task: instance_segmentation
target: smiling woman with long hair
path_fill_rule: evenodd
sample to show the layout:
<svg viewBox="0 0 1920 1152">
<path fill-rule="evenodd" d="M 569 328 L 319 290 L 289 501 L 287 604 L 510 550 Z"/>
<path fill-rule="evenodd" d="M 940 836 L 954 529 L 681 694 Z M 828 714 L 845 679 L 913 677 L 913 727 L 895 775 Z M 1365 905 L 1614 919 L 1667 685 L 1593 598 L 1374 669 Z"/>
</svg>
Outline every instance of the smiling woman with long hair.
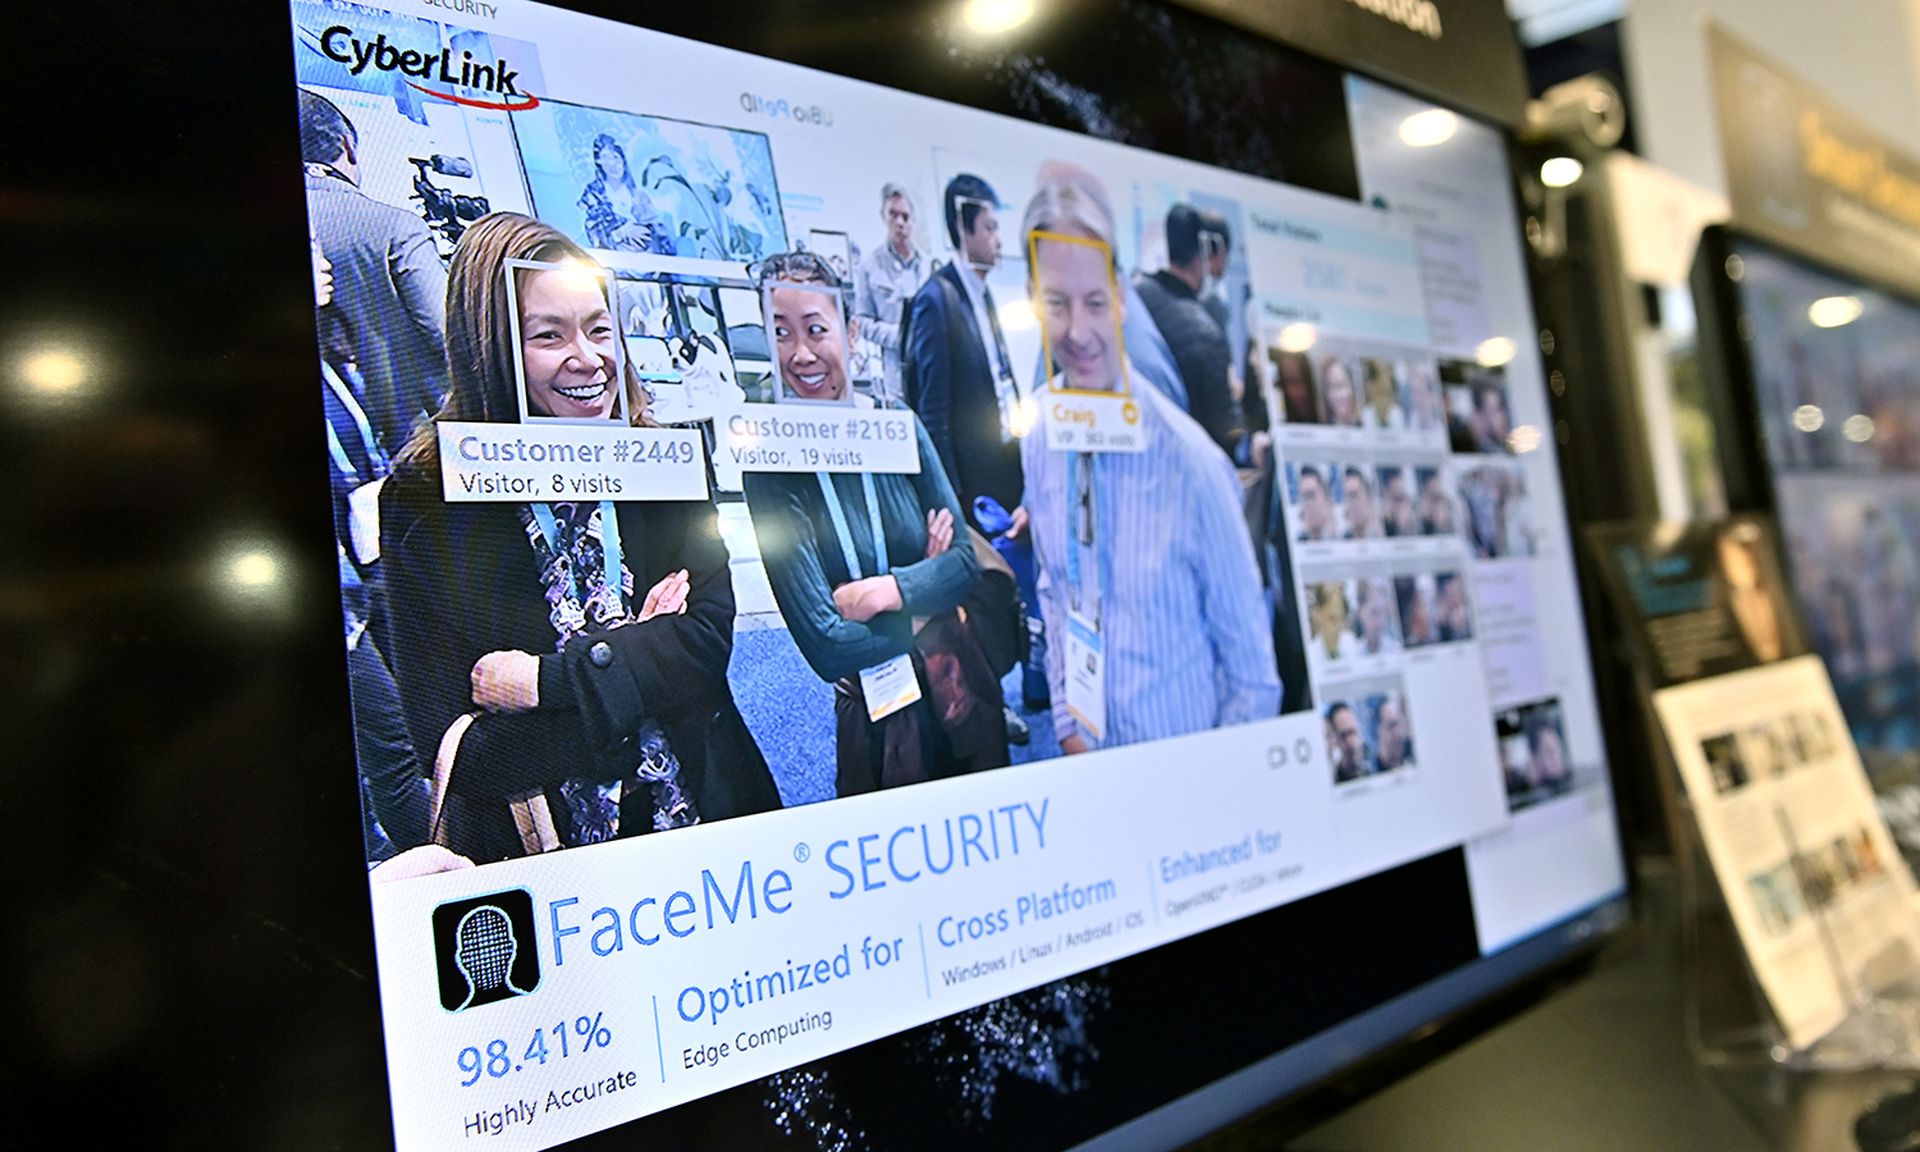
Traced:
<svg viewBox="0 0 1920 1152">
<path fill-rule="evenodd" d="M 708 502 L 449 503 L 444 499 L 435 425 L 418 429 L 381 494 L 382 535 L 397 680 L 415 747 L 438 750 L 434 823 L 438 839 L 473 859 L 493 859 L 777 808 L 780 803 L 772 778 L 731 697 L 727 679 L 735 608 L 726 552 Z M 616 380 L 614 308 L 588 255 L 559 232 L 529 217 L 496 212 L 467 229 L 448 269 L 447 344 L 452 388 L 436 420 L 515 422 L 521 416 L 515 378 L 525 375 L 529 413 L 579 418 L 619 414 L 647 424 L 646 394 L 630 367 Z M 516 270 L 517 315 L 508 301 L 506 266 L 510 259 L 572 264 L 576 270 Z"/>
</svg>

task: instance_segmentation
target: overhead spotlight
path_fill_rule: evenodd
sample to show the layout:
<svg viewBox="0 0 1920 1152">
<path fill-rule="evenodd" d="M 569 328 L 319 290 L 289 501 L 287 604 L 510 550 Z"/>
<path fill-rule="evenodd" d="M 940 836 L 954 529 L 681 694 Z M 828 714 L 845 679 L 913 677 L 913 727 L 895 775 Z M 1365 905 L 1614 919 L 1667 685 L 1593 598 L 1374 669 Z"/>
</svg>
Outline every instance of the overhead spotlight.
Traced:
<svg viewBox="0 0 1920 1152">
<path fill-rule="evenodd" d="M 1863 302 L 1856 296 L 1830 296 L 1815 300 L 1808 306 L 1808 318 L 1814 326 L 1825 329 L 1840 327 L 1852 323 L 1860 317 L 1863 311 Z"/>
<path fill-rule="evenodd" d="M 1280 350 L 1289 353 L 1302 353 L 1311 349 L 1317 341 L 1317 331 L 1311 323 L 1297 322 L 1281 328 L 1277 341 Z"/>
<path fill-rule="evenodd" d="M 1578 181 L 1584 172 L 1584 167 L 1578 159 L 1570 156 L 1556 156 L 1548 159 L 1541 165 L 1540 178 L 1543 184 L 1550 188 L 1563 188 Z"/>
<path fill-rule="evenodd" d="M 228 581 L 237 588 L 258 589 L 271 586 L 278 579 L 279 565 L 272 552 L 262 549 L 253 549 L 238 553 L 230 558 L 226 566 Z"/>
<path fill-rule="evenodd" d="M 1873 418 L 1864 414 L 1856 414 L 1846 418 L 1841 427 L 1842 435 L 1848 440 L 1855 443 L 1864 443 L 1872 438 L 1877 430 Z"/>
<path fill-rule="evenodd" d="M 1399 139 L 1409 147 L 1421 148 L 1437 146 L 1451 139 L 1456 134 L 1459 124 L 1458 115 L 1446 109 L 1433 108 L 1407 116 L 1401 123 L 1398 130 Z"/>
<path fill-rule="evenodd" d="M 962 15 L 967 27 L 978 35 L 998 35 L 1012 30 L 1028 22 L 1035 15 L 1035 0 L 966 0 Z"/>
<path fill-rule="evenodd" d="M 1014 298 L 1001 303 L 997 310 L 997 317 L 1004 332 L 1024 332 L 1037 327 L 1037 318 L 1030 303 L 1026 299 Z"/>
<path fill-rule="evenodd" d="M 88 371 L 87 363 L 78 353 L 64 346 L 47 346 L 28 352 L 20 361 L 18 367 L 19 378 L 29 391 L 44 399 L 63 400 L 72 398 L 86 385 Z"/>
<path fill-rule="evenodd" d="M 1490 368 L 1500 367 L 1512 361 L 1517 354 L 1518 346 L 1512 339 L 1502 336 L 1496 336 L 1481 342 L 1476 348 L 1476 361 L 1482 366 Z"/>
<path fill-rule="evenodd" d="M 1795 409 L 1791 418 L 1795 428 L 1805 433 L 1818 432 L 1825 424 L 1825 414 L 1819 406 L 1812 404 L 1803 404 Z"/>
</svg>

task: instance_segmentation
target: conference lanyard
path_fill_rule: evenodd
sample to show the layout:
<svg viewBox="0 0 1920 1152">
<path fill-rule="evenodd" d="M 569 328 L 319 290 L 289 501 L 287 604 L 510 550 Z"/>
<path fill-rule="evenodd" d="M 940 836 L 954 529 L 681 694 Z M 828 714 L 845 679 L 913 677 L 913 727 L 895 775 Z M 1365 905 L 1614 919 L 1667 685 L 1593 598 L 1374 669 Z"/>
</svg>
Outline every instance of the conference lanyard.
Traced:
<svg viewBox="0 0 1920 1152">
<path fill-rule="evenodd" d="M 829 513 L 834 525 L 851 580 L 862 579 L 862 569 L 857 556 L 848 523 L 835 488 L 827 472 L 815 473 Z M 875 575 L 887 575 L 890 569 L 874 481 L 870 473 L 862 473 L 861 477 L 878 569 Z"/>
<path fill-rule="evenodd" d="M 1069 457 L 1069 486 L 1072 496 L 1069 518 L 1069 537 L 1066 555 L 1070 605 L 1073 610 L 1088 615 L 1097 629 L 1103 617 L 1098 522 L 1098 505 L 1093 454 L 1081 452 Z M 1091 571 L 1091 587 L 1083 587 L 1081 575 L 1083 553 L 1088 556 L 1087 566 Z"/>
<path fill-rule="evenodd" d="M 617 615 L 624 616 L 621 575 L 622 563 L 622 547 L 614 503 L 602 500 L 598 505 L 602 528 L 602 544 L 605 585 L 612 597 L 612 603 Z M 557 556 L 563 554 L 563 544 L 557 520 L 549 503 L 531 504 L 532 515 L 551 552 Z M 584 606 L 589 597 L 580 580 L 579 574 L 570 570 L 576 595 Z"/>
<path fill-rule="evenodd" d="M 349 387 L 339 377 L 332 367 L 323 360 L 321 366 L 324 384 L 334 395 L 356 426 L 365 449 L 376 473 L 383 471 L 385 463 L 384 453 L 366 415 Z M 343 474 L 357 476 L 359 471 L 354 467 L 331 422 L 328 421 L 329 449 Z"/>
</svg>

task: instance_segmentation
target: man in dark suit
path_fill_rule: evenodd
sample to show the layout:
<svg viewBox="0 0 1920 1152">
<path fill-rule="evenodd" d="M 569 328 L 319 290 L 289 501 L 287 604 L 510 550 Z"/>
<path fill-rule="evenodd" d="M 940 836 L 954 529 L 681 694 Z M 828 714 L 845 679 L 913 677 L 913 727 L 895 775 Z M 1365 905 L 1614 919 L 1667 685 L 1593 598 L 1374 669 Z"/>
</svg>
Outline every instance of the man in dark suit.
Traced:
<svg viewBox="0 0 1920 1152">
<path fill-rule="evenodd" d="M 437 411 L 445 380 L 444 335 L 446 274 L 430 233 L 416 214 L 373 199 L 361 190 L 357 130 L 333 102 L 304 89 L 300 90 L 302 157 L 313 238 L 331 267 L 333 283 L 332 305 L 321 310 L 322 356 L 337 365 L 352 364 L 364 386 L 362 401 L 387 454 L 398 454 L 420 419 Z"/>
<path fill-rule="evenodd" d="M 1201 236 L 1207 231 L 1200 212 L 1184 202 L 1170 209 L 1165 221 L 1168 267 L 1135 280 L 1139 295 L 1170 349 L 1187 390 L 1189 412 L 1231 457 L 1245 429 L 1239 405 L 1233 396 L 1229 376 L 1231 353 L 1226 335 L 1204 305 L 1198 293 L 1206 281 L 1209 256 Z"/>
<path fill-rule="evenodd" d="M 1011 428 L 1018 402 L 1011 365 L 986 276 L 999 263 L 1000 249 L 995 191 L 977 176 L 959 175 L 948 183 L 944 198 L 945 220 L 957 258 L 932 275 L 911 300 L 903 339 L 907 404 L 919 414 L 973 526 L 993 534 L 977 520 L 974 504 L 977 497 L 990 496 L 1015 517 L 1014 537 L 1024 533 L 1023 484 L 1019 446 Z"/>
<path fill-rule="evenodd" d="M 907 404 L 918 413 L 971 525 L 989 537 L 1000 535 L 1015 546 L 1004 551 L 1024 586 L 1030 586 L 1032 569 L 1019 442 L 1014 432 L 1020 399 L 987 276 L 1000 260 L 997 193 L 979 176 L 961 174 L 950 180 L 943 194 L 944 221 L 956 258 L 927 279 L 906 310 L 901 342 L 904 393 Z M 1045 675 L 1036 673 L 1044 650 L 1035 618 L 1027 624 L 1033 641 L 1025 697 L 1030 707 L 1045 707 Z M 975 500 L 988 496 L 1010 515 L 1009 523 L 982 522 Z M 1025 743 L 1025 724 L 1009 711 L 1009 733 L 1016 743 Z"/>
</svg>

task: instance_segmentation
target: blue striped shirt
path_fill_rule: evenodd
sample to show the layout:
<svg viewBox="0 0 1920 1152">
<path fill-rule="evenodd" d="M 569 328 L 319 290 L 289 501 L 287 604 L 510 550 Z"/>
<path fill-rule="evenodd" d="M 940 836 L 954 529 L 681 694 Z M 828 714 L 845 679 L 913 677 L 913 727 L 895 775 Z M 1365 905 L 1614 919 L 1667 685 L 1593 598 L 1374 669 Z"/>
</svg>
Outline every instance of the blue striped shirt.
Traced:
<svg viewBox="0 0 1920 1152">
<path fill-rule="evenodd" d="M 1269 616 L 1232 464 L 1195 421 L 1135 374 L 1132 392 L 1141 409 L 1147 445 L 1145 452 L 1095 455 L 1096 549 L 1105 556 L 1100 575 L 1105 592 L 1101 608 L 1107 727 L 1101 746 L 1116 747 L 1277 715 L 1280 695 Z M 1081 732 L 1066 705 L 1064 664 L 1069 606 L 1067 549 L 1074 547 L 1071 453 L 1050 451 L 1038 427 L 1021 445 L 1037 566 L 1038 598 L 1049 635 L 1047 662 L 1056 731 L 1061 738 Z"/>
</svg>

